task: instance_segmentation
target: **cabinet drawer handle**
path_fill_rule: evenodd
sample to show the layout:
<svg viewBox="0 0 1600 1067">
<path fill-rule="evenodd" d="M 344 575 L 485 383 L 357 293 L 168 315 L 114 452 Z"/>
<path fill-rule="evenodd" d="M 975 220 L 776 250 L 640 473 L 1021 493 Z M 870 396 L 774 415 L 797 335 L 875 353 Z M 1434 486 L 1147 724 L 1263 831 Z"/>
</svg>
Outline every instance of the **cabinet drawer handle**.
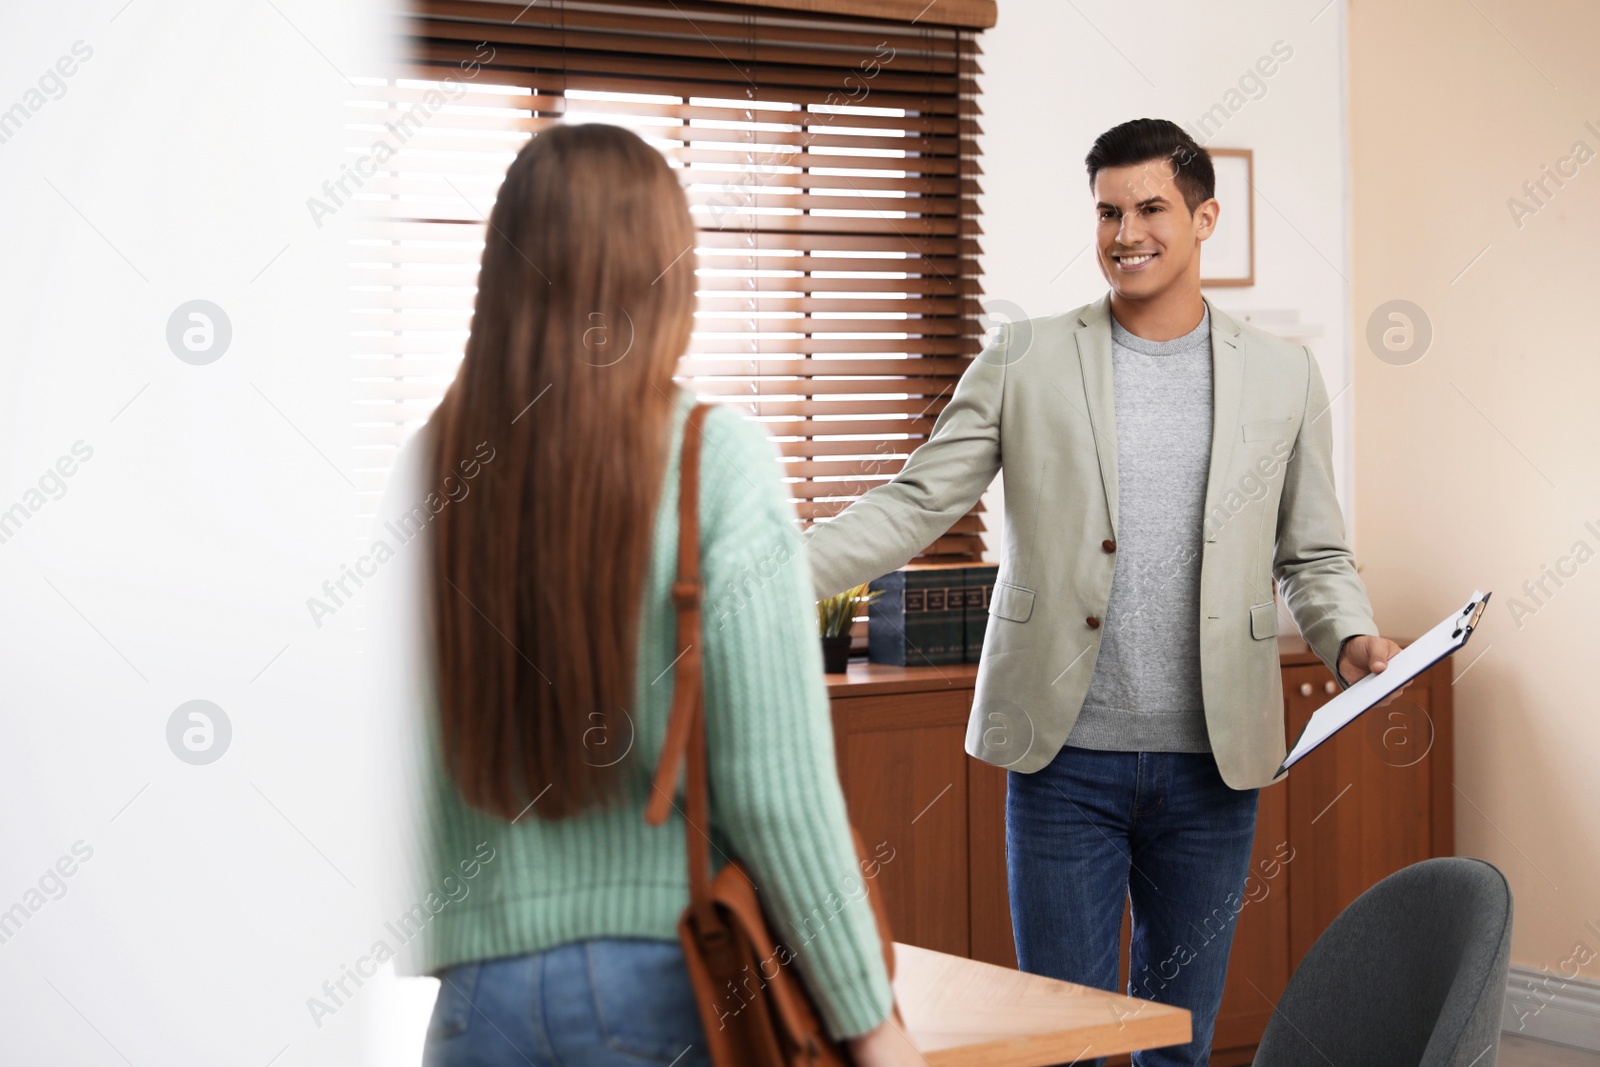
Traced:
<svg viewBox="0 0 1600 1067">
<path fill-rule="evenodd" d="M 1332 694 L 1336 692 L 1337 686 L 1333 680 L 1324 681 L 1324 692 L 1328 694 Z"/>
<path fill-rule="evenodd" d="M 1308 682 L 1300 684 L 1300 694 L 1303 696 L 1310 696 L 1313 692 L 1313 686 Z"/>
</svg>

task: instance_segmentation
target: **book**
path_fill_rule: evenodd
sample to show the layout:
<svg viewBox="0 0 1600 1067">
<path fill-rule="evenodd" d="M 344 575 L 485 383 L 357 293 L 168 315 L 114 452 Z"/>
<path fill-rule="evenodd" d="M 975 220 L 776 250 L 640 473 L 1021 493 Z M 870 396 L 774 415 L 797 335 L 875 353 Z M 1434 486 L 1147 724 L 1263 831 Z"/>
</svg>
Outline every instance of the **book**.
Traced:
<svg viewBox="0 0 1600 1067">
<path fill-rule="evenodd" d="M 980 660 L 998 564 L 969 564 L 964 569 L 965 580 L 964 637 L 965 654 L 963 662 L 974 663 Z"/>
<path fill-rule="evenodd" d="M 966 601 L 965 564 L 914 564 L 875 579 L 868 587 L 884 593 L 869 604 L 868 655 L 869 662 L 899 666 L 953 665 L 965 661 L 965 607 Z"/>
</svg>

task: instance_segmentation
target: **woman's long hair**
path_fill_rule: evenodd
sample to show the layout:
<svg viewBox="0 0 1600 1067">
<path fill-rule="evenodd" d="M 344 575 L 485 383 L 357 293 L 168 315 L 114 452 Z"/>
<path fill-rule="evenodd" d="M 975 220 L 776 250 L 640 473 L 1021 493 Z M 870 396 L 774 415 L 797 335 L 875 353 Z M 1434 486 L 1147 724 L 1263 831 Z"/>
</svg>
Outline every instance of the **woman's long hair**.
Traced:
<svg viewBox="0 0 1600 1067">
<path fill-rule="evenodd" d="M 434 430 L 430 489 L 458 482 L 475 466 L 468 493 L 438 510 L 431 593 L 443 757 L 459 793 L 470 806 L 510 820 L 531 809 L 538 818 L 563 819 L 618 798 L 622 751 L 630 742 L 637 641 L 672 414 L 672 375 L 692 331 L 695 294 L 695 229 L 682 187 L 663 157 L 635 134 L 614 125 L 552 126 L 524 147 L 510 166 L 488 222 L 471 331 L 460 370 L 429 425 Z"/>
</svg>

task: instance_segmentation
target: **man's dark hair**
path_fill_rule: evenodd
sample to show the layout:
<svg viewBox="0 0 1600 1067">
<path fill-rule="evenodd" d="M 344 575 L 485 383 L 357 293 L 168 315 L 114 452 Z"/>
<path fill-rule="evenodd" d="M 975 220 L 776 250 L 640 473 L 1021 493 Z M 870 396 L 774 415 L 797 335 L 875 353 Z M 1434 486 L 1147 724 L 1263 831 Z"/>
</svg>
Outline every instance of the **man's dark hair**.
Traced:
<svg viewBox="0 0 1600 1067">
<path fill-rule="evenodd" d="M 1177 124 L 1163 119 L 1140 118 L 1116 126 L 1097 137 L 1085 160 L 1091 191 L 1100 169 L 1160 161 L 1166 164 L 1165 172 L 1182 191 L 1187 209 L 1192 214 L 1201 202 L 1214 197 L 1215 179 L 1210 154 Z"/>
</svg>

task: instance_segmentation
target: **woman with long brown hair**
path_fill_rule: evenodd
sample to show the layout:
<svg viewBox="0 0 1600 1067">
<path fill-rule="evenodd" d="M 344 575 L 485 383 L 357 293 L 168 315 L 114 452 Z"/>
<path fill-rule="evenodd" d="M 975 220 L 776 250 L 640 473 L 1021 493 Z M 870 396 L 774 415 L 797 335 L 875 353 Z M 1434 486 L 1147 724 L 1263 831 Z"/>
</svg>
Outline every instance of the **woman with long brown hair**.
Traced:
<svg viewBox="0 0 1600 1067">
<path fill-rule="evenodd" d="M 532 139 L 510 166 L 489 219 L 470 337 L 459 373 L 430 423 L 402 450 L 384 508 L 416 574 L 417 610 L 426 617 L 426 663 L 413 665 L 425 760 L 421 873 L 430 894 L 417 916 L 420 952 L 409 970 L 443 979 L 427 1036 L 425 1064 L 706 1064 L 704 1035 L 675 927 L 688 899 L 683 815 L 650 827 L 642 816 L 666 726 L 676 655 L 671 594 L 677 534 L 678 450 L 694 398 L 672 380 L 694 324 L 695 230 L 682 187 L 663 157 L 637 136 L 614 125 L 558 125 Z M 705 419 L 700 462 L 705 694 L 715 864 L 739 857 L 761 891 L 775 933 L 788 944 L 830 1030 L 862 1065 L 924 1063 L 890 1021 L 891 993 L 838 782 L 806 561 L 771 443 L 759 427 L 722 406 Z"/>
</svg>

